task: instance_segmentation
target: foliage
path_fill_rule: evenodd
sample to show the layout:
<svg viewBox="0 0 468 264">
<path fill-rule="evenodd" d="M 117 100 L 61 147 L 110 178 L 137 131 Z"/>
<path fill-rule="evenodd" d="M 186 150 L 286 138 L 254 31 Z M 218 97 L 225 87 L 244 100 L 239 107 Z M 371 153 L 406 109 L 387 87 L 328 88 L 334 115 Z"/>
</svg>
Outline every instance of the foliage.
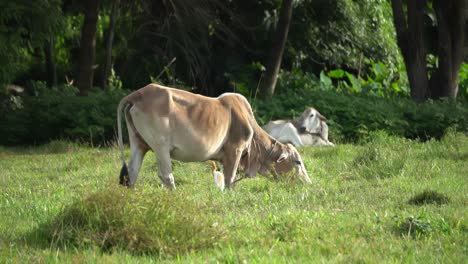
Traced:
<svg viewBox="0 0 468 264">
<path fill-rule="evenodd" d="M 291 73 L 283 72 L 278 82 L 278 94 L 270 100 L 262 101 L 255 99 L 255 94 L 248 91 L 242 83 L 237 84 L 238 91 L 250 98 L 258 121 L 262 124 L 274 119 L 286 119 L 299 116 L 306 106 L 313 106 L 329 119 L 330 137 L 333 142 L 354 142 L 369 135 L 374 130 L 385 130 L 388 134 L 420 139 L 439 138 L 443 136 L 446 129 L 450 127 L 463 132 L 468 132 L 468 102 L 462 99 L 454 102 L 448 101 L 430 101 L 419 105 L 406 98 L 394 97 L 384 98 L 381 93 L 375 93 L 371 90 L 358 93 L 345 89 L 335 88 L 331 79 L 325 73 L 318 78 L 312 74 L 296 72 Z M 59 138 L 64 138 L 96 144 L 112 141 L 115 135 L 116 117 L 116 107 L 120 99 L 129 92 L 120 89 L 122 84 L 117 77 L 113 75 L 111 84 L 115 85 L 104 91 L 97 89 L 93 91 L 86 97 L 76 96 L 76 88 L 66 85 L 48 89 L 43 82 L 32 82 L 29 88 L 31 95 L 26 96 L 4 97 L 0 121 L 6 126 L 0 126 L 0 144 L 36 144 Z M 259 67 L 256 63 L 250 67 Z M 328 74 L 333 76 L 337 71 Z"/>
<path fill-rule="evenodd" d="M 258 93 L 257 89 L 265 71 L 265 67 L 261 63 L 257 62 L 252 63 L 236 69 L 229 73 L 226 73 L 225 76 L 229 81 L 230 85 L 232 86 L 234 91 L 243 95 L 247 97 L 256 97 L 257 93 Z"/>
<path fill-rule="evenodd" d="M 325 76 L 322 71 L 320 77 L 321 83 L 326 82 L 327 84 L 331 84 L 331 80 L 326 80 L 327 76 L 335 80 L 337 89 L 343 91 L 351 93 L 358 93 L 371 94 L 386 97 L 397 96 L 408 97 L 409 93 L 408 86 L 408 79 L 404 70 L 399 70 L 398 72 L 394 72 L 379 61 L 378 63 L 371 63 L 369 73 L 365 77 L 357 76 L 349 72 L 339 69 L 329 71 Z M 328 85 L 329 88 L 332 85 Z"/>
<path fill-rule="evenodd" d="M 390 69 L 380 62 L 370 62 L 369 73 L 364 76 L 359 75 L 357 76 L 351 72 L 341 69 L 336 69 L 328 71 L 321 71 L 318 77 L 312 73 L 303 71 L 299 69 L 293 69 L 291 72 L 283 71 L 278 76 L 280 84 L 277 85 L 284 91 L 291 89 L 298 92 L 303 89 L 308 90 L 330 90 L 348 94 L 359 94 L 372 95 L 384 97 L 409 97 L 408 82 L 405 70 L 401 69 L 394 71 Z M 240 78 L 242 81 L 244 78 Z"/>
<path fill-rule="evenodd" d="M 0 1 L 0 44 L 0 66 L 0 87 L 13 81 L 23 73 L 27 71 L 30 66 L 36 64 L 37 49 L 41 50 L 45 42 L 52 36 L 58 33 L 64 25 L 64 20 L 60 6 L 60 1 L 56 0 L 47 1 L 39 0 L 20 0 L 16 1 Z"/>
<path fill-rule="evenodd" d="M 149 76 L 153 76 L 160 72 L 174 57 L 178 59 L 170 68 L 172 76 L 167 76 L 169 81 L 177 78 L 187 85 L 197 85 L 202 93 L 215 93 L 209 89 L 214 79 L 223 74 L 223 69 L 226 57 L 224 47 L 228 44 L 233 45 L 239 42 L 238 38 L 226 24 L 237 20 L 237 15 L 232 12 L 228 5 L 234 4 L 216 0 L 174 0 L 170 1 L 135 1 L 124 8 L 121 18 L 118 22 L 116 33 L 116 50 L 117 56 L 115 68 L 127 87 L 140 87 L 149 81 Z M 225 16 L 228 21 L 224 21 Z"/>
<path fill-rule="evenodd" d="M 118 102 L 128 92 L 121 90 L 117 90 L 111 89 L 107 91 L 97 90 L 92 91 L 87 97 L 76 96 L 77 88 L 70 86 L 63 86 L 51 89 L 46 87 L 43 82 L 33 83 L 33 95 L 29 96 L 25 96 L 21 98 L 23 107 L 18 109 L 9 109 L 0 116 L 2 124 L 8 124 L 0 126 L 0 144 L 36 144 L 59 138 L 66 138 L 93 143 L 103 143 L 113 139 L 115 134 L 116 114 L 116 110 Z"/>
<path fill-rule="evenodd" d="M 295 8 L 289 36 L 289 48 L 285 56 L 286 62 L 291 59 L 293 67 L 298 67 L 306 71 L 318 72 L 324 67 L 353 69 L 358 72 L 368 69 L 366 60 L 382 61 L 392 70 L 396 69 L 401 63 L 395 38 L 395 33 L 392 22 L 390 2 L 378 0 L 364 1 L 338 0 L 306 0 L 299 2 Z"/>
<path fill-rule="evenodd" d="M 237 79 L 236 74 L 251 66 L 253 62 L 266 62 L 268 50 L 278 17 L 280 1 L 272 0 L 256 1 L 186 0 L 154 1 L 141 0 L 137 1 L 121 1 L 119 18 L 116 25 L 112 54 L 114 68 L 124 87 L 135 89 L 148 83 L 151 76 L 156 76 L 175 56 L 177 60 L 170 68 L 171 76 L 163 76 L 163 81 L 170 84 L 173 79 L 187 86 L 196 86 L 199 93 L 217 95 L 234 89 L 243 93 L 251 93 L 241 85 L 247 82 Z M 393 71 L 399 64 L 388 2 L 378 0 L 366 1 L 336 0 L 330 1 L 305 1 L 294 2 L 293 19 L 283 65 L 287 68 L 296 68 L 317 73 L 326 68 L 341 68 L 367 73 L 370 65 L 367 61 L 381 61 Z M 32 80 L 49 80 L 46 70 L 44 47 L 51 39 L 59 83 L 64 83 L 77 78 L 81 28 L 83 22 L 82 5 L 79 1 L 38 0 L 30 1 L 3 1 L 0 5 L 0 38 L 4 44 L 0 49 L 0 63 L 7 66 L 0 69 L 0 84 L 13 83 L 23 85 Z M 102 74 L 104 62 L 106 33 L 109 23 L 111 1 L 102 1 L 97 22 L 95 85 Z M 255 72 L 250 82 L 256 87 L 260 76 Z"/>
<path fill-rule="evenodd" d="M 459 96 L 464 98 L 467 99 L 468 99 L 468 63 L 462 63 L 459 75 Z"/>
<path fill-rule="evenodd" d="M 358 92 L 335 88 L 330 78 L 323 73 L 318 80 L 313 74 L 297 72 L 283 72 L 280 76 L 278 82 L 277 95 L 270 100 L 266 101 L 251 100 L 256 111 L 256 115 L 260 123 L 264 124 L 270 120 L 291 118 L 299 116 L 306 106 L 312 106 L 318 109 L 328 120 L 331 140 L 348 142 L 357 140 L 376 130 L 384 130 L 393 135 L 398 135 L 410 138 L 419 138 L 425 140 L 433 137 L 438 138 L 442 137 L 446 128 L 453 127 L 460 131 L 468 132 L 468 102 L 463 99 L 456 101 L 445 100 L 437 101 L 428 101 L 422 104 L 417 104 L 407 98 L 395 97 L 384 98 L 380 93 L 375 93 L 371 90 Z M 382 94 L 391 94 L 395 92 L 386 92 Z"/>
<path fill-rule="evenodd" d="M 0 147 L 0 263 L 18 260 L 25 262 L 66 263 L 80 262 L 93 263 L 121 262 L 136 263 L 202 263 L 209 262 L 232 263 L 253 262 L 260 263 L 357 262 L 372 263 L 379 262 L 464 263 L 468 231 L 466 203 L 468 196 L 466 178 L 468 151 L 468 138 L 466 134 L 450 131 L 442 139 L 423 142 L 392 136 L 382 132 L 374 133 L 356 145 L 340 144 L 332 148 L 303 147 L 298 149 L 314 183 L 308 186 L 286 179 L 273 180 L 261 177 L 240 180 L 232 190 L 222 192 L 214 185 L 209 164 L 173 162 L 173 172 L 177 188 L 173 192 L 162 188 L 158 177 L 154 153 L 146 154 L 136 187 L 130 190 L 118 186 L 118 174 L 121 164 L 119 148 L 115 147 L 94 148 L 65 141 L 55 141 L 45 145 L 30 147 Z M 368 165 L 395 164 L 395 166 L 382 166 L 381 175 L 390 175 L 397 169 L 399 156 L 404 148 L 406 160 L 401 174 L 382 178 L 360 177 L 360 170 L 353 170 L 357 158 L 369 148 L 378 148 L 382 161 L 369 161 Z M 412 205 L 407 201 L 426 190 L 431 190 L 451 197 L 448 203 Z M 126 146 L 127 159 L 130 151 Z"/>
</svg>

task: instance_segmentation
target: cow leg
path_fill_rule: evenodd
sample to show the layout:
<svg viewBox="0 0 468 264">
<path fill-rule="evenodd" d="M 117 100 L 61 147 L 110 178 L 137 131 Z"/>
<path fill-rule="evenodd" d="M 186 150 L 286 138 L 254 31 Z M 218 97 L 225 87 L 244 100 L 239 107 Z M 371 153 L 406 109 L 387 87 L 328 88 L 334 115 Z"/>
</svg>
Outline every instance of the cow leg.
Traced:
<svg viewBox="0 0 468 264">
<path fill-rule="evenodd" d="M 226 188 L 230 188 L 233 183 L 234 183 L 236 175 L 240 160 L 242 155 L 243 149 L 239 148 L 227 153 L 232 153 L 226 156 L 230 158 L 225 158 L 224 161 L 223 165 L 225 178 L 224 179 Z"/>
<path fill-rule="evenodd" d="M 158 170 L 158 175 L 159 177 L 162 181 L 165 187 L 169 188 L 170 189 L 175 189 L 175 183 L 174 178 L 172 172 L 172 165 L 170 155 L 170 151 L 166 148 L 156 148 L 155 152 L 157 156 Z"/>
<path fill-rule="evenodd" d="M 146 144 L 142 139 L 137 136 L 133 129 L 128 129 L 129 133 L 129 137 L 131 153 L 131 156 L 128 167 L 129 181 L 129 188 L 133 188 L 137 180 L 140 169 L 145 155 L 149 149 Z"/>
</svg>

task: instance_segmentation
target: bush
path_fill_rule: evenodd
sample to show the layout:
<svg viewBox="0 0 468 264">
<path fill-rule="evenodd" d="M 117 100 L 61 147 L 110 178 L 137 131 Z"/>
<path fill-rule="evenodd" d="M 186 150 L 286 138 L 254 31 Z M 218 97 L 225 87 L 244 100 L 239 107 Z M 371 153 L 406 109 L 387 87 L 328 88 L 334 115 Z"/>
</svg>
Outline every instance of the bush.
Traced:
<svg viewBox="0 0 468 264">
<path fill-rule="evenodd" d="M 385 130 L 388 134 L 402 136 L 413 139 L 418 138 L 424 140 L 431 138 L 441 138 L 447 128 L 452 127 L 456 130 L 463 132 L 468 132 L 468 101 L 461 97 L 458 101 L 445 100 L 435 101 L 429 100 L 422 104 L 417 104 L 410 99 L 394 96 L 386 97 L 371 93 L 350 93 L 326 87 L 326 82 L 315 79 L 314 75 L 297 72 L 279 78 L 276 95 L 267 101 L 251 100 L 259 123 L 264 124 L 271 120 L 280 119 L 288 119 L 296 117 L 302 113 L 306 107 L 312 106 L 318 109 L 328 120 L 331 141 L 354 142 L 369 135 L 371 131 Z"/>
<path fill-rule="evenodd" d="M 91 91 L 88 96 L 84 97 L 75 95 L 76 89 L 69 87 L 63 87 L 55 89 L 50 89 L 39 85 L 34 91 L 34 95 L 22 97 L 22 108 L 8 108 L 0 114 L 0 144 L 4 145 L 23 144 L 34 144 L 43 143 L 53 139 L 69 139 L 95 143 L 102 143 L 112 139 L 115 135 L 116 117 L 116 108 L 119 101 L 128 92 L 121 90 L 108 91 L 96 90 Z"/>
<path fill-rule="evenodd" d="M 468 132 L 468 101 L 464 98 L 454 101 L 446 100 L 434 101 L 430 100 L 422 104 L 416 104 L 410 98 L 394 96 L 383 96 L 379 93 L 367 92 L 354 93 L 344 90 L 335 89 L 325 74 L 319 78 L 311 74 L 298 72 L 284 73 L 279 78 L 277 92 L 273 98 L 265 101 L 251 99 L 258 122 L 265 125 L 269 120 L 294 118 L 300 115 L 308 105 L 315 107 L 327 118 L 330 130 L 330 139 L 334 142 L 355 142 L 368 137 L 372 131 L 384 130 L 390 135 L 394 135 L 420 139 L 441 138 L 448 127 L 463 132 Z M 92 90 L 87 97 L 76 96 L 76 88 L 69 86 L 48 89 L 43 83 L 35 83 L 30 96 L 15 97 L 15 104 L 7 100 L 0 107 L 0 145 L 37 144 L 56 139 L 68 139 L 95 144 L 101 144 L 114 139 L 116 122 L 116 108 L 118 103 L 129 91 L 117 89 L 111 90 Z"/>
</svg>

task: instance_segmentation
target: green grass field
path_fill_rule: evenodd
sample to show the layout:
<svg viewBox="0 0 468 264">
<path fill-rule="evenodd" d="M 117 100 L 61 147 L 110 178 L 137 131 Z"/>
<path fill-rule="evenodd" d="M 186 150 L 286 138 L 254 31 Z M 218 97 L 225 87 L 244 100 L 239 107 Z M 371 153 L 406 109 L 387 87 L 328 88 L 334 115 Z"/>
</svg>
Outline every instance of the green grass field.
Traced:
<svg viewBox="0 0 468 264">
<path fill-rule="evenodd" d="M 379 263 L 383 262 L 468 263 L 468 187 L 468 136 L 451 132 L 440 141 L 417 142 L 388 136 L 384 133 L 373 133 L 368 141 L 357 145 L 339 145 L 334 148 L 300 148 L 301 154 L 314 184 L 306 186 L 292 176 L 277 180 L 261 177 L 242 180 L 231 190 L 222 192 L 215 187 L 208 163 L 186 163 L 174 162 L 174 172 L 177 188 L 173 193 L 161 187 L 153 153 L 147 155 L 135 189 L 129 191 L 117 185 L 120 166 L 119 150 L 115 147 L 93 148 L 71 143 L 56 141 L 44 146 L 25 148 L 0 147 L 0 263 L 86 262 L 107 263 L 150 262 L 267 263 L 354 262 Z"/>
</svg>

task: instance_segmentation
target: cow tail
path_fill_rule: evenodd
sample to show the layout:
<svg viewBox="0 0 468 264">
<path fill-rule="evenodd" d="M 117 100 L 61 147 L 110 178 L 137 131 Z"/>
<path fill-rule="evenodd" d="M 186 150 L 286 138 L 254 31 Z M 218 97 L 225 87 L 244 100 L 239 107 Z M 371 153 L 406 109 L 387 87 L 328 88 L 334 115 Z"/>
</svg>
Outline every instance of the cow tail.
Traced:
<svg viewBox="0 0 468 264">
<path fill-rule="evenodd" d="M 120 101 L 120 102 L 117 108 L 117 115 L 118 137 L 118 142 L 121 152 L 122 166 L 120 174 L 120 184 L 123 185 L 128 186 L 129 181 L 128 180 L 128 171 L 125 159 L 124 146 L 123 142 L 122 127 L 122 112 L 127 110 L 128 103 L 125 99 L 125 98 Z"/>
</svg>

